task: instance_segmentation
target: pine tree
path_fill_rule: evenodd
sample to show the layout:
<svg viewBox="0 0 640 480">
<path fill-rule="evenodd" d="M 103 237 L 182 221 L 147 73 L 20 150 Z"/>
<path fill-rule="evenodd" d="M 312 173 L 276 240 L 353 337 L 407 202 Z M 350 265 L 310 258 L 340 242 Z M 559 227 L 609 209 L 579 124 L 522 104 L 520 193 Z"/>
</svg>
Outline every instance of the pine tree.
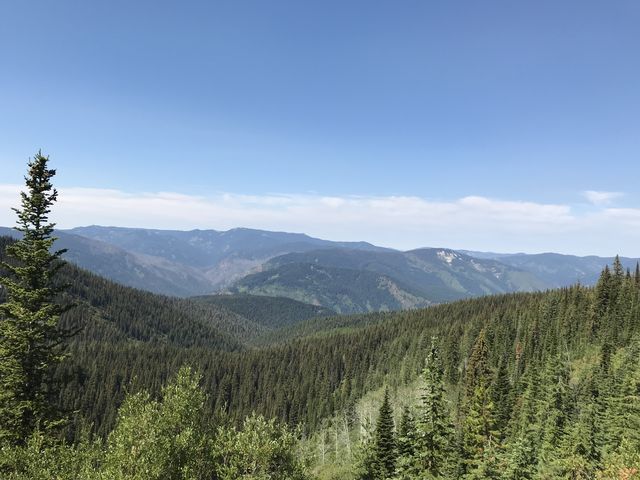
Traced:
<svg viewBox="0 0 640 480">
<path fill-rule="evenodd" d="M 396 474 L 394 478 L 400 480 L 413 479 L 410 472 L 413 463 L 416 445 L 417 429 L 415 419 L 409 407 L 405 406 L 403 410 L 397 436 L 397 455 Z"/>
<path fill-rule="evenodd" d="M 447 404 L 443 369 L 436 338 L 432 338 L 431 348 L 427 357 L 423 373 L 424 385 L 422 392 L 418 418 L 416 444 L 412 472 L 419 478 L 431 476 L 436 477 L 444 474 L 450 466 L 454 437 L 454 430 L 451 422 L 449 408 Z"/>
<path fill-rule="evenodd" d="M 519 437 L 510 444 L 508 446 L 507 454 L 505 460 L 505 470 L 502 478 L 505 480 L 529 480 L 534 478 L 537 460 L 535 454 L 534 448 L 531 443 L 531 437 L 524 435 Z"/>
<path fill-rule="evenodd" d="M 23 237 L 6 248 L 8 259 L 2 266 L 8 275 L 0 278 L 0 283 L 6 288 L 6 302 L 0 306 L 0 441 L 22 443 L 36 427 L 49 428 L 59 423 L 62 415 L 53 407 L 53 397 L 57 392 L 52 380 L 53 370 L 62 359 L 65 340 L 72 332 L 62 329 L 59 324 L 60 315 L 66 310 L 56 301 L 64 287 L 56 283 L 55 276 L 63 264 L 60 259 L 65 250 L 50 252 L 55 239 L 52 235 L 54 224 L 49 222 L 48 216 L 58 194 L 50 182 L 56 171 L 47 167 L 48 158 L 39 153 L 28 164 L 28 173 L 25 177 L 27 192 L 21 192 L 21 208 L 13 208 L 18 217 L 16 229 Z"/>
<path fill-rule="evenodd" d="M 496 428 L 504 435 L 511 416 L 512 406 L 512 390 L 506 365 L 506 361 L 501 361 L 497 370 L 495 380 L 491 389 L 492 399 L 495 406 L 496 416 Z"/>
<path fill-rule="evenodd" d="M 412 457 L 414 453 L 416 444 L 416 435 L 417 435 L 415 419 L 409 407 L 405 406 L 403 410 L 397 436 L 397 450 L 398 458 L 402 458 L 407 459 Z"/>
<path fill-rule="evenodd" d="M 470 357 L 465 386 L 466 395 L 463 407 L 464 416 L 462 428 L 463 456 L 464 470 L 469 473 L 477 469 L 485 457 L 487 449 L 491 449 L 498 440 L 500 434 L 496 427 L 495 410 L 490 390 L 493 377 L 488 358 L 489 352 L 484 328 L 478 336 Z"/>
<path fill-rule="evenodd" d="M 611 306 L 612 296 L 613 279 L 610 271 L 608 265 L 606 265 L 602 272 L 596 285 L 595 293 L 596 299 L 592 315 L 591 330 L 591 334 L 597 334 L 602 324 L 606 322 L 608 312 Z"/>
<path fill-rule="evenodd" d="M 380 470 L 381 478 L 385 478 L 389 477 L 394 473 L 397 455 L 397 447 L 394 429 L 393 412 L 390 400 L 388 388 L 385 391 L 383 402 L 380 409 L 376 425 L 374 449 L 375 457 Z"/>
<path fill-rule="evenodd" d="M 392 476 L 395 471 L 397 458 L 397 444 L 394 429 L 393 412 L 390 400 L 388 389 L 385 389 L 383 401 L 378 414 L 375 430 L 371 439 L 364 444 L 363 449 L 362 458 L 360 462 L 360 472 L 357 477 L 361 480 L 383 480 Z"/>
<path fill-rule="evenodd" d="M 541 442 L 538 455 L 539 459 L 540 474 L 541 478 L 553 478 L 556 474 L 554 461 L 558 455 L 558 450 L 564 441 L 571 408 L 568 401 L 569 391 L 569 373 L 568 366 L 557 357 L 549 363 L 544 379 L 545 390 L 539 413 L 539 417 L 536 423 L 540 426 Z"/>
</svg>

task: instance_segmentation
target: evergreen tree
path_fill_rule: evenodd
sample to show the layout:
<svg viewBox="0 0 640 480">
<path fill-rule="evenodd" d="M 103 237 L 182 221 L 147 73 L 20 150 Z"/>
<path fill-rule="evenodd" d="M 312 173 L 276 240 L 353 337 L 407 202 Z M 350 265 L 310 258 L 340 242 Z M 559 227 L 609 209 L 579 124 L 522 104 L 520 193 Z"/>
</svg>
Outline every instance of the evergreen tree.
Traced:
<svg viewBox="0 0 640 480">
<path fill-rule="evenodd" d="M 601 455 L 597 442 L 598 432 L 597 413 L 593 400 L 581 405 L 578 417 L 569 430 L 565 443 L 560 450 L 561 454 L 555 461 L 559 472 L 558 476 L 562 478 L 585 479 L 592 479 L 600 467 Z"/>
<path fill-rule="evenodd" d="M 624 452 L 634 450 L 640 453 L 640 341 L 636 340 L 626 351 L 620 368 L 617 374 L 619 381 L 613 391 L 609 404 L 609 409 L 607 421 L 607 449 L 610 463 L 614 457 L 619 465 L 624 459 Z"/>
<path fill-rule="evenodd" d="M 416 444 L 416 435 L 417 435 L 415 419 L 409 407 L 405 406 L 403 410 L 397 436 L 397 452 L 398 458 L 402 458 L 407 459 L 412 457 L 414 453 Z"/>
<path fill-rule="evenodd" d="M 394 430 L 393 412 L 390 400 L 388 388 L 385 389 L 383 401 L 378 414 L 375 430 L 371 439 L 364 444 L 363 452 L 360 467 L 361 471 L 358 476 L 361 480 L 383 480 L 391 477 L 395 471 L 397 458 L 397 443 Z"/>
<path fill-rule="evenodd" d="M 398 480 L 406 480 L 414 478 L 410 474 L 413 463 L 417 440 L 417 431 L 415 419 L 409 407 L 405 406 L 403 410 L 397 436 L 397 455 L 396 474 L 394 478 Z"/>
<path fill-rule="evenodd" d="M 613 272 L 612 273 L 612 279 L 614 288 L 619 288 L 621 283 L 624 276 L 624 268 L 620 260 L 619 255 L 616 255 L 612 267 Z"/>
<path fill-rule="evenodd" d="M 486 330 L 482 329 L 478 335 L 470 356 L 466 370 L 465 383 L 465 392 L 467 397 L 473 396 L 474 391 L 478 385 L 483 385 L 488 386 L 486 382 L 492 378 L 492 371 L 489 362 L 489 349 L 486 337 Z"/>
<path fill-rule="evenodd" d="M 519 437 L 508 445 L 505 461 L 505 468 L 503 476 L 503 480 L 529 480 L 534 478 L 537 460 L 535 454 L 534 448 L 531 443 L 531 437 L 526 435 Z"/>
<path fill-rule="evenodd" d="M 436 338 L 432 338 L 432 342 L 423 373 L 424 386 L 422 392 L 417 425 L 417 432 L 415 450 L 411 468 L 411 472 L 417 478 L 437 477 L 444 474 L 451 466 L 451 458 L 454 439 L 454 431 L 446 398 L 443 369 Z"/>
<path fill-rule="evenodd" d="M 484 328 L 478 336 L 470 357 L 465 386 L 466 394 L 463 406 L 464 416 L 462 428 L 463 457 L 464 470 L 468 473 L 475 471 L 487 456 L 487 450 L 492 449 L 499 438 L 500 432 L 496 429 L 495 410 L 490 389 L 493 377 L 488 358 L 489 352 Z"/>
<path fill-rule="evenodd" d="M 512 390 L 507 370 L 506 361 L 501 361 L 497 370 L 494 382 L 491 389 L 492 398 L 495 408 L 496 428 L 504 435 L 511 416 L 512 406 Z"/>
<path fill-rule="evenodd" d="M 497 443 L 490 443 L 484 449 L 482 453 L 482 457 L 474 464 L 472 469 L 464 476 L 465 480 L 502 480 L 503 476 L 502 467 L 498 453 L 499 449 Z"/>
<path fill-rule="evenodd" d="M 614 282 L 608 265 L 607 264 L 602 272 L 596 285 L 595 292 L 596 300 L 594 306 L 594 310 L 592 314 L 591 329 L 591 334 L 596 334 L 599 330 L 602 323 L 606 322 L 606 317 L 611 306 L 612 290 Z"/>
<path fill-rule="evenodd" d="M 25 177 L 27 192 L 21 192 L 21 208 L 13 208 L 18 217 L 16 229 L 23 237 L 6 248 L 8 260 L 1 265 L 7 273 L 0 281 L 6 290 L 6 302 L 0 306 L 0 440 L 15 443 L 23 442 L 38 425 L 43 428 L 54 427 L 61 419 L 61 414 L 54 406 L 54 398 L 57 393 L 52 377 L 55 367 L 63 357 L 65 340 L 72 332 L 61 327 L 59 323 L 60 315 L 66 310 L 56 301 L 64 287 L 56 283 L 55 274 L 63 264 L 60 260 L 63 250 L 50 252 L 56 237 L 52 236 L 54 225 L 48 218 L 52 206 L 57 199 L 57 192 L 50 182 L 56 171 L 48 168 L 48 159 L 39 152 L 28 164 L 28 173 Z"/>
<path fill-rule="evenodd" d="M 380 478 L 388 478 L 394 473 L 397 456 L 397 447 L 394 429 L 393 412 L 390 400 L 388 389 L 385 389 L 384 399 L 380 409 L 376 424 L 374 450 L 375 457 L 379 470 Z"/>
<path fill-rule="evenodd" d="M 558 358 L 550 361 L 544 376 L 545 390 L 537 422 L 541 437 L 541 441 L 538 455 L 540 468 L 539 473 L 542 478 L 552 478 L 557 474 L 555 462 L 559 449 L 563 443 L 569 419 L 571 408 L 568 400 L 569 392 L 569 373 L 567 365 Z"/>
</svg>

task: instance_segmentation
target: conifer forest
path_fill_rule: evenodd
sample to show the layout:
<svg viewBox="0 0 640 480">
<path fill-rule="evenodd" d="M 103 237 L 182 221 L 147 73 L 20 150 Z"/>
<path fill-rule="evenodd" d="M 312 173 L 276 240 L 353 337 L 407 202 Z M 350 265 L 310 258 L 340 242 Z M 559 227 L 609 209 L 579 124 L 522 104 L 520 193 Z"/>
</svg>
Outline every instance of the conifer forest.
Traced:
<svg viewBox="0 0 640 480">
<path fill-rule="evenodd" d="M 54 225 L 47 219 L 58 198 L 47 157 L 39 153 L 30 161 L 25 188 L 16 207 L 18 238 L 1 238 L 2 294 L 0 309 L 0 471 L 6 479 L 493 479 L 640 479 L 640 267 L 625 269 L 618 258 L 603 269 L 595 286 L 572 285 L 565 288 L 479 297 L 412 310 L 291 320 L 305 311 L 298 303 L 271 301 L 268 307 L 248 308 L 249 297 L 224 303 L 162 296 L 122 286 L 66 262 L 55 246 Z M 255 322 L 236 312 L 246 310 L 253 312 Z M 266 317 L 282 310 L 280 323 Z M 245 309 L 232 310 L 236 301 Z"/>
</svg>

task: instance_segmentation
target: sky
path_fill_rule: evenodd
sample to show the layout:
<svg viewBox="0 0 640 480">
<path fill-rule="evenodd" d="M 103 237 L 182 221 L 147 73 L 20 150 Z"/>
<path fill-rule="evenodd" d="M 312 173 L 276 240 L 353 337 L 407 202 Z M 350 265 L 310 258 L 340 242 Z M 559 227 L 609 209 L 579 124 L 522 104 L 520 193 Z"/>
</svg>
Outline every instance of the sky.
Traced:
<svg viewBox="0 0 640 480">
<path fill-rule="evenodd" d="M 402 249 L 431 246 L 485 250 L 640 256 L 640 54 L 640 3 L 636 1 L 400 1 L 181 1 L 0 1 L 0 225 L 10 225 L 28 158 L 39 149 L 50 155 L 61 197 L 53 216 L 61 227 L 95 224 L 183 229 L 248 227 L 301 232 L 333 240 L 362 240 Z"/>
</svg>

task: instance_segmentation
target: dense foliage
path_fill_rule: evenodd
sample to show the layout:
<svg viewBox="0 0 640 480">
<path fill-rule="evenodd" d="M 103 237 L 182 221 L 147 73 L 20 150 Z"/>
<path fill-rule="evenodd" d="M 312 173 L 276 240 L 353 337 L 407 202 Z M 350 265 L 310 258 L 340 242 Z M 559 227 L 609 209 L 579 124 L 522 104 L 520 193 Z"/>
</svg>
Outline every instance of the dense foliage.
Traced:
<svg viewBox="0 0 640 480">
<path fill-rule="evenodd" d="M 149 390 L 150 399 L 161 395 L 161 386 L 187 362 L 203 373 L 205 416 L 224 416 L 230 424 L 241 428 L 245 418 L 255 412 L 293 425 L 301 424 L 308 433 L 325 427 L 336 444 L 322 453 L 325 463 L 353 462 L 367 421 L 357 409 L 359 398 L 387 383 L 392 393 L 415 380 L 424 369 L 439 364 L 430 375 L 432 387 L 427 399 L 445 391 L 429 409 L 449 409 L 453 440 L 443 445 L 442 455 L 449 457 L 439 475 L 487 477 L 489 469 L 516 478 L 556 478 L 587 467 L 586 478 L 613 469 L 634 468 L 638 418 L 632 407 L 638 395 L 639 348 L 634 341 L 640 325 L 639 279 L 617 267 L 605 270 L 596 288 L 574 287 L 542 293 L 522 293 L 468 300 L 421 310 L 310 321 L 282 330 L 277 343 L 257 349 L 233 337 L 235 314 L 207 322 L 193 302 L 157 296 L 119 286 L 67 266 L 79 282 L 70 291 L 80 306 L 62 317 L 82 315 L 87 327 L 71 346 L 71 356 L 57 372 L 67 383 L 59 398 L 61 407 L 81 412 L 69 428 L 69 439 L 80 439 L 87 424 L 105 440 L 117 422 L 118 408 L 129 391 Z M 430 433 L 423 399 L 407 404 L 404 433 L 396 432 L 398 451 L 419 453 L 397 457 L 396 468 L 408 467 L 404 478 L 434 451 L 419 447 L 445 435 Z M 592 445 L 582 445 L 584 434 L 617 418 L 615 425 L 593 435 Z M 548 461 L 559 444 L 572 453 L 559 465 Z M 426 362 L 433 335 L 437 335 L 437 361 Z M 601 381 L 612 379 L 605 387 L 623 396 L 603 397 Z M 543 475 L 542 464 L 558 470 Z M 555 435 L 550 425 L 562 425 L 563 430 Z M 314 449 L 315 463 L 320 463 L 319 451 Z M 328 423 L 334 412 L 343 412 Z M 437 390 L 441 377 L 444 390 Z"/>
<path fill-rule="evenodd" d="M 81 299 L 80 306 L 62 317 L 86 322 L 87 327 L 71 346 L 71 356 L 59 370 L 59 377 L 70 378 L 60 396 L 60 403 L 68 410 L 78 410 L 103 436 L 111 429 L 126 390 L 148 389 L 153 395 L 159 393 L 161 385 L 185 363 L 196 365 L 205 373 L 203 384 L 209 395 L 208 410 L 224 409 L 238 422 L 254 411 L 294 424 L 302 423 L 307 431 L 314 430 L 322 420 L 337 411 L 350 409 L 363 395 L 387 382 L 392 389 L 413 380 L 422 370 L 432 334 L 438 336 L 445 380 L 455 386 L 464 376 L 464 366 L 480 330 L 484 327 L 491 352 L 490 368 L 506 370 L 510 381 L 522 377 L 529 366 L 554 353 L 568 351 L 572 357 L 581 358 L 601 345 L 606 332 L 612 347 L 626 345 L 637 328 L 637 291 L 626 291 L 615 298 L 628 302 L 620 321 L 613 321 L 609 309 L 599 318 L 597 297 L 604 301 L 603 287 L 592 289 L 578 286 L 545 293 L 517 294 L 468 300 L 421 310 L 307 321 L 295 329 L 284 329 L 276 344 L 258 349 L 248 348 L 231 335 L 237 318 L 231 313 L 209 322 L 191 302 L 160 297 L 120 286 L 74 269 L 73 276 L 78 280 L 71 291 Z M 322 325 L 337 328 L 322 331 Z M 287 341 L 285 335 L 297 337 Z"/>
<path fill-rule="evenodd" d="M 297 301 L 290 298 L 236 294 L 221 294 L 192 297 L 193 300 L 225 308 L 267 329 L 277 329 L 294 325 L 305 320 L 318 317 L 324 317 L 335 315 L 335 312 L 327 308 Z"/>
<path fill-rule="evenodd" d="M 361 479 L 393 479 L 454 478 L 475 479 L 640 478 L 640 331 L 640 275 L 625 274 L 617 258 L 612 269 L 605 268 L 595 289 L 573 288 L 544 294 L 528 325 L 520 321 L 510 322 L 502 315 L 499 322 L 486 321 L 477 333 L 469 353 L 458 357 L 464 360 L 453 371 L 446 360 L 457 356 L 445 347 L 446 382 L 437 344 L 447 345 L 448 341 L 439 341 L 431 347 L 421 379 L 420 400 L 411 402 L 403 411 L 396 434 L 400 448 L 396 451 L 393 473 L 380 473 L 367 438 L 354 440 L 365 453 L 355 473 Z M 388 417 L 388 400 L 385 394 L 378 418 Z"/>
<path fill-rule="evenodd" d="M 105 301 L 102 289 L 94 288 L 101 280 L 64 265 L 61 259 L 64 250 L 54 250 L 53 224 L 47 220 L 58 193 L 50 182 L 56 171 L 48 168 L 48 158 L 38 153 L 28 164 L 27 191 L 21 194 L 21 208 L 17 210 L 19 239 L 3 241 L 0 292 L 0 475 L 9 479 L 193 479 L 228 480 L 241 478 L 302 480 L 306 478 L 305 467 L 295 454 L 297 439 L 287 428 L 254 415 L 245 419 L 240 431 L 208 415 L 205 406 L 206 395 L 199 387 L 199 378 L 187 367 L 182 368 L 174 380 L 162 388 L 159 400 L 144 391 L 128 395 L 118 410 L 115 426 L 104 441 L 87 429 L 69 445 L 53 430 L 65 422 L 61 407 L 60 385 L 74 386 L 73 379 L 83 374 L 78 371 L 55 376 L 57 366 L 63 373 L 66 365 L 62 363 L 66 341 L 81 329 L 68 327 L 79 319 L 86 320 L 86 328 L 74 345 L 127 343 L 141 341 L 150 345 L 195 346 L 228 349 L 238 348 L 248 329 L 242 318 L 220 319 L 219 312 L 201 303 L 181 303 L 168 298 L 147 296 L 151 301 L 141 306 L 137 301 L 146 298 L 144 293 L 107 284 L 119 301 Z M 73 300 L 81 300 L 80 314 L 62 315 L 70 310 Z M 75 279 L 74 288 L 65 293 L 69 286 L 64 281 L 64 276 Z M 62 279 L 56 274 L 66 269 Z M 228 327 L 226 334 L 218 327 Z"/>
<path fill-rule="evenodd" d="M 74 444 L 54 442 L 40 431 L 33 432 L 23 447 L 0 447 L 0 475 L 8 480 L 161 480 L 233 480 L 244 479 L 303 480 L 307 477 L 305 464 L 296 453 L 297 438 L 290 430 L 260 416 L 252 416 L 246 419 L 240 429 L 224 424 L 224 417 L 219 417 L 216 423 L 205 415 L 206 395 L 198 386 L 199 378 L 190 368 L 183 368 L 162 390 L 160 401 L 152 398 L 145 392 L 129 395 L 120 408 L 115 427 L 106 440 L 83 438 Z"/>
</svg>

